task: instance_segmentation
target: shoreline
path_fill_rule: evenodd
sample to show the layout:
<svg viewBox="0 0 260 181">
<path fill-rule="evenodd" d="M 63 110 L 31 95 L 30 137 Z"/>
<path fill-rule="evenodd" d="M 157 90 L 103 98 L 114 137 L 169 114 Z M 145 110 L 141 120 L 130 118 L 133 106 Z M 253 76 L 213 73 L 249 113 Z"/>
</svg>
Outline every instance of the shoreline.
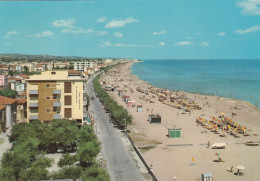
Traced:
<svg viewBox="0 0 260 181">
<path fill-rule="evenodd" d="M 188 99 L 193 99 L 201 105 L 202 110 L 191 110 L 190 114 L 162 103 L 156 99 L 153 104 L 139 98 L 145 95 L 135 90 L 137 87 L 144 88 L 151 86 L 155 89 L 159 89 L 140 79 L 136 76 L 131 74 L 130 68 L 133 63 L 117 67 L 112 70 L 118 70 L 117 74 L 107 74 L 101 78 L 106 81 L 107 85 L 116 85 L 118 89 L 126 90 L 125 94 L 129 95 L 132 101 L 136 101 L 136 105 L 143 105 L 143 112 L 136 112 L 136 107 L 127 107 L 126 103 L 122 101 L 122 98 L 118 96 L 117 92 L 108 91 L 109 94 L 133 116 L 133 124 L 128 126 L 132 138 L 136 144 L 143 152 L 143 156 L 148 164 L 154 165 L 154 174 L 161 180 L 170 180 L 175 176 L 181 180 L 195 180 L 199 178 L 202 173 L 212 173 L 215 180 L 241 180 L 236 176 L 226 171 L 227 167 L 232 165 L 239 164 L 245 165 L 249 174 L 247 179 L 252 179 L 252 177 L 260 179 L 255 168 L 260 164 L 260 158 L 254 159 L 254 157 L 244 160 L 240 163 L 236 158 L 240 158 L 247 152 L 251 155 L 257 156 L 256 152 L 260 151 L 259 147 L 248 147 L 243 143 L 252 140 L 260 141 L 260 137 L 254 135 L 260 133 L 259 110 L 255 111 L 251 104 L 238 100 L 229 98 L 225 98 L 217 96 L 211 96 L 182 92 Z M 222 138 L 215 134 L 210 132 L 204 133 L 205 128 L 194 123 L 197 117 L 203 115 L 206 120 L 211 116 L 218 116 L 220 112 L 225 112 L 225 116 L 230 117 L 232 112 L 235 112 L 234 120 L 238 123 L 252 130 L 252 135 L 248 137 L 240 136 L 240 138 L 235 138 L 227 134 L 226 137 Z M 150 124 L 147 120 L 149 115 L 152 110 L 156 113 L 162 114 L 162 120 L 161 124 Z M 182 137 L 175 139 L 167 137 L 168 129 L 174 126 L 182 129 Z M 223 142 L 228 143 L 227 149 L 221 150 L 213 150 L 206 147 L 208 140 L 212 143 Z M 217 152 L 220 152 L 228 160 L 224 163 L 216 164 L 213 160 L 217 157 L 213 155 Z M 242 105 L 242 108 L 236 109 L 230 109 L 237 104 Z M 195 158 L 196 166 L 190 166 L 192 158 Z M 149 92 L 146 97 L 156 96 Z M 241 177 L 242 180 L 246 179 L 246 177 Z M 193 146 L 183 146 L 189 144 Z M 258 164 L 249 164 L 256 162 Z"/>
</svg>

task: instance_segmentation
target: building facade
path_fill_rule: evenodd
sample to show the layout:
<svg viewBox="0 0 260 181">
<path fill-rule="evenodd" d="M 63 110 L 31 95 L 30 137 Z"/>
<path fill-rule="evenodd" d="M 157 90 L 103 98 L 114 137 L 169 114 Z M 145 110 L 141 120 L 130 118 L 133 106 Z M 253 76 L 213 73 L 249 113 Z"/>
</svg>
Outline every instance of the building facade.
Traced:
<svg viewBox="0 0 260 181">
<path fill-rule="evenodd" d="M 10 98 L 2 96 L 0 96 L 0 105 L 2 105 L 6 106 L 6 128 L 7 128 L 11 127 L 15 122 L 16 124 L 17 105 L 17 100 Z"/>
<path fill-rule="evenodd" d="M 94 68 L 92 67 L 94 67 L 94 63 L 96 62 L 84 61 L 80 61 L 82 62 L 74 62 L 74 70 L 82 71 L 82 72 L 86 71 L 88 67 Z"/>
<path fill-rule="evenodd" d="M 76 120 L 81 124 L 83 120 L 83 91 L 84 79 L 79 76 L 71 76 L 68 71 L 64 70 L 57 70 L 55 71 L 47 71 L 43 72 L 39 75 L 35 75 L 31 76 L 27 81 L 27 121 L 38 120 L 46 122 L 52 121 L 56 119 L 71 119 Z"/>
<path fill-rule="evenodd" d="M 8 87 L 8 75 L 7 74 L 5 75 L 0 75 L 0 89 L 7 89 Z"/>
<path fill-rule="evenodd" d="M 6 106 L 4 105 L 0 105 L 0 135 L 1 133 L 1 132 L 6 130 Z"/>
</svg>

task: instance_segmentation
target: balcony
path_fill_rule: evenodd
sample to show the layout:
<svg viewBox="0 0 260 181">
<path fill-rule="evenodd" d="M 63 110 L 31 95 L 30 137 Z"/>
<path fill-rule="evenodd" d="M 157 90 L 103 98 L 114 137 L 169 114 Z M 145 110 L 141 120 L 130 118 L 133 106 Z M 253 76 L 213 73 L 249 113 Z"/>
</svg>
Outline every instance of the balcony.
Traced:
<svg viewBox="0 0 260 181">
<path fill-rule="evenodd" d="M 61 115 L 59 114 L 54 114 L 53 117 L 53 119 L 61 119 Z"/>
<path fill-rule="evenodd" d="M 38 95 L 38 90 L 30 90 L 29 93 L 31 95 Z"/>
<path fill-rule="evenodd" d="M 30 102 L 29 107 L 34 108 L 38 108 L 38 103 L 31 103 Z"/>
<path fill-rule="evenodd" d="M 60 95 L 61 94 L 61 90 L 53 90 L 53 94 Z"/>
<path fill-rule="evenodd" d="M 61 102 L 53 102 L 53 107 L 61 107 Z"/>
<path fill-rule="evenodd" d="M 29 118 L 31 120 L 38 120 L 38 118 L 39 120 L 38 115 L 30 115 Z"/>
</svg>

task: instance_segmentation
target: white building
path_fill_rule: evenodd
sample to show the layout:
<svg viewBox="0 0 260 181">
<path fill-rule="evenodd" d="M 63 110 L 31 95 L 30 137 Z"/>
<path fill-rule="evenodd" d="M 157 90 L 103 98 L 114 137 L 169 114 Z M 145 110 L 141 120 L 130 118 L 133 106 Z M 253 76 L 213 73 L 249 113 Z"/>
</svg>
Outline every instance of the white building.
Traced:
<svg viewBox="0 0 260 181">
<path fill-rule="evenodd" d="M 93 68 L 95 63 L 90 61 L 83 61 L 79 62 L 74 62 L 74 70 L 82 71 L 85 72 L 89 66 L 90 67 Z"/>
</svg>

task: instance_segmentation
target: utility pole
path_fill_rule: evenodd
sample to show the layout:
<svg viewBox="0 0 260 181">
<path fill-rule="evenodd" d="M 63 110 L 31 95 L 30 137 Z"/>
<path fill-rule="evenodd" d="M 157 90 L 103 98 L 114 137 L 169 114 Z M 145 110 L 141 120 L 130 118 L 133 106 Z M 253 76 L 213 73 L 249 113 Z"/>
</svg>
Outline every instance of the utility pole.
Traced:
<svg viewBox="0 0 260 181">
<path fill-rule="evenodd" d="M 127 137 L 127 127 L 126 118 L 124 118 L 125 124 L 125 133 Z"/>
</svg>

